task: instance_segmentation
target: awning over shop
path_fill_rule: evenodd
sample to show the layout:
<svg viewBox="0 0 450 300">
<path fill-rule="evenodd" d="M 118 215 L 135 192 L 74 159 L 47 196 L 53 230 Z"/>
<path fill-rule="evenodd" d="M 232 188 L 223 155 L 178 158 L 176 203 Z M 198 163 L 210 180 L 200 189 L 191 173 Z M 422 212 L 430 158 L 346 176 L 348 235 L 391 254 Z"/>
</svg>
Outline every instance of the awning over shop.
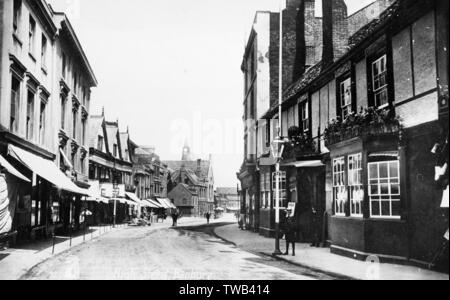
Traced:
<svg viewBox="0 0 450 300">
<path fill-rule="evenodd" d="M 109 199 L 106 198 L 101 196 L 100 187 L 100 185 L 98 181 L 89 181 L 90 187 L 88 191 L 89 193 L 89 197 L 88 195 L 87 201 L 91 201 L 96 202 L 109 204 Z"/>
<path fill-rule="evenodd" d="M 63 190 L 77 194 L 85 196 L 89 196 L 88 190 L 80 188 L 73 183 L 65 174 L 60 171 L 53 161 L 47 160 L 16 147 L 10 144 L 8 148 L 9 155 L 13 157 L 39 176 L 53 184 L 57 187 Z"/>
<path fill-rule="evenodd" d="M 164 208 L 163 206 L 156 201 L 155 200 L 147 199 L 148 200 L 144 200 L 147 201 L 151 206 L 149 207 L 156 208 Z"/>
<path fill-rule="evenodd" d="M 309 161 L 298 161 L 287 163 L 282 163 L 281 166 L 286 167 L 306 168 L 310 168 L 326 166 L 319 160 L 311 160 Z"/>
<path fill-rule="evenodd" d="M 32 182 L 28 179 L 18 171 L 5 159 L 0 154 L 0 166 L 6 169 L 7 172 L 16 177 L 26 182 Z"/>
<path fill-rule="evenodd" d="M 157 198 L 158 201 L 164 208 L 169 209 L 175 208 L 177 207 L 173 204 L 172 203 L 169 199 L 163 198 Z"/>
<path fill-rule="evenodd" d="M 136 194 L 132 193 L 130 193 L 126 192 L 126 196 L 131 200 L 137 203 L 138 204 L 142 205 L 142 201 L 138 198 Z"/>
</svg>

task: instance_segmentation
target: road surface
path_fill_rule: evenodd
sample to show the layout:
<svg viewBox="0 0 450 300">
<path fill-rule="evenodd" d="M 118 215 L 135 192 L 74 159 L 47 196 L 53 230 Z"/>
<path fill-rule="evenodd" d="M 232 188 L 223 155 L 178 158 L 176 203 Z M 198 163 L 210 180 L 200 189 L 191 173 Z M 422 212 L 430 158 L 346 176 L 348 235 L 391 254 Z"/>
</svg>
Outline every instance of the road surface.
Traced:
<svg viewBox="0 0 450 300">
<path fill-rule="evenodd" d="M 291 280 L 332 279 L 323 274 L 317 274 L 286 263 L 277 261 L 270 257 L 249 253 L 219 239 L 211 234 L 213 226 L 220 226 L 217 224 L 174 229 L 166 227 L 162 228 L 143 227 L 131 227 L 118 231 L 114 231 L 99 238 L 73 248 L 67 252 L 60 254 L 36 266 L 21 279 L 58 280 L 208 280 Z"/>
</svg>

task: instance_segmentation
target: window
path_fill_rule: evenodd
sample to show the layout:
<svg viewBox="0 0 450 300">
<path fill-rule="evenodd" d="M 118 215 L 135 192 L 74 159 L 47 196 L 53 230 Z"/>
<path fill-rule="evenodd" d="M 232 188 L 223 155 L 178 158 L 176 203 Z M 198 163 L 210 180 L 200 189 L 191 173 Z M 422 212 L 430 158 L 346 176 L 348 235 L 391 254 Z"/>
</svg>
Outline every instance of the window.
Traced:
<svg viewBox="0 0 450 300">
<path fill-rule="evenodd" d="M 86 119 L 83 119 L 82 122 L 82 144 L 85 145 L 86 143 L 86 121 L 87 123 Z"/>
<path fill-rule="evenodd" d="M 387 71 L 387 63 L 386 54 L 372 63 L 372 77 L 373 91 L 374 103 L 375 107 L 379 108 L 383 108 L 388 106 L 388 94 Z"/>
<path fill-rule="evenodd" d="M 80 170 L 83 175 L 85 172 L 85 160 L 86 159 L 82 158 L 80 160 Z"/>
<path fill-rule="evenodd" d="M 97 150 L 102 151 L 103 151 L 104 138 L 102 136 L 98 136 L 98 139 Z"/>
<path fill-rule="evenodd" d="M 346 216 L 345 207 L 346 203 L 348 199 L 347 190 L 345 180 L 345 157 L 334 159 L 333 164 L 333 196 L 335 204 L 335 214 L 339 216 Z"/>
<path fill-rule="evenodd" d="M 74 94 L 77 94 L 78 90 L 78 77 L 76 72 L 74 72 L 73 81 L 73 90 Z"/>
<path fill-rule="evenodd" d="M 66 99 L 64 95 L 61 95 L 61 127 L 64 131 L 65 127 L 66 111 L 67 107 L 67 103 Z"/>
<path fill-rule="evenodd" d="M 117 157 L 118 153 L 118 148 L 117 144 L 114 144 L 113 147 L 113 156 L 116 157 Z"/>
<path fill-rule="evenodd" d="M 43 34 L 42 36 L 41 53 L 41 67 L 45 69 L 46 69 L 47 65 L 47 39 Z"/>
<path fill-rule="evenodd" d="M 73 110 L 73 117 L 72 124 L 73 122 L 72 127 L 72 135 L 74 140 L 76 140 L 77 136 L 77 126 L 78 112 L 77 110 Z"/>
<path fill-rule="evenodd" d="M 67 58 L 65 54 L 63 52 L 62 54 L 62 76 L 65 80 L 66 77 L 67 65 Z"/>
<path fill-rule="evenodd" d="M 340 98 L 341 107 L 342 115 L 342 120 L 344 120 L 351 114 L 352 110 L 352 104 L 351 83 L 351 78 L 348 78 L 340 83 L 340 88 L 339 92 Z"/>
<path fill-rule="evenodd" d="M 29 23 L 29 53 L 34 55 L 35 51 L 35 39 L 36 27 L 36 23 L 34 19 L 30 16 Z"/>
<path fill-rule="evenodd" d="M 356 217 L 363 217 L 362 206 L 364 198 L 364 189 L 362 179 L 362 174 L 363 170 L 362 165 L 362 154 L 357 154 L 355 155 L 350 155 L 348 158 L 348 185 L 350 193 L 351 212 L 351 216 Z"/>
<path fill-rule="evenodd" d="M 39 117 L 39 141 L 41 145 L 44 145 L 45 141 L 45 131 L 46 113 L 46 103 L 42 101 L 41 101 Z"/>
<path fill-rule="evenodd" d="M 22 2 L 21 0 L 14 0 L 13 9 L 13 25 L 14 33 L 17 34 L 18 34 L 20 21 L 21 14 Z"/>
<path fill-rule="evenodd" d="M 400 179 L 399 160 L 393 160 L 391 161 L 372 162 L 368 164 L 369 172 L 369 186 L 370 208 L 370 214 L 372 218 L 391 218 L 400 219 L 401 202 L 400 199 Z"/>
<path fill-rule="evenodd" d="M 51 209 L 52 213 L 51 217 L 54 224 L 59 223 L 60 219 L 60 206 L 59 202 L 53 202 Z"/>
<path fill-rule="evenodd" d="M 34 104 L 35 96 L 33 92 L 29 91 L 28 90 L 27 105 L 26 126 L 26 139 L 30 141 L 33 140 L 34 136 Z"/>
<path fill-rule="evenodd" d="M 286 199 L 287 201 L 286 186 L 286 172 L 280 172 L 280 176 L 279 174 L 280 180 L 279 190 L 280 198 L 280 207 L 287 206 Z M 276 194 L 277 174 L 276 171 L 273 175 L 272 185 L 272 189 L 274 192 L 274 208 L 276 205 Z"/>
<path fill-rule="evenodd" d="M 10 131 L 14 133 L 18 133 L 19 127 L 19 123 L 20 101 L 20 81 L 18 80 L 13 76 L 12 79 L 11 91 L 10 108 Z"/>
<path fill-rule="evenodd" d="M 76 168 L 76 153 L 72 153 L 71 156 L 71 163 L 74 169 Z"/>
<path fill-rule="evenodd" d="M 309 131 L 309 112 L 308 101 L 306 101 L 300 104 L 301 120 L 302 129 L 304 133 L 310 132 Z"/>
</svg>

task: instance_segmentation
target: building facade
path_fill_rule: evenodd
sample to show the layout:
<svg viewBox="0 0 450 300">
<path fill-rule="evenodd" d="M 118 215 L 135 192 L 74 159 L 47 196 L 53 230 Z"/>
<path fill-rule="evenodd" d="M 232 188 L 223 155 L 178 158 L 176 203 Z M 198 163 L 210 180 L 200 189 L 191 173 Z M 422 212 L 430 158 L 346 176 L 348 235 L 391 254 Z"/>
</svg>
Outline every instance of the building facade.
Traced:
<svg viewBox="0 0 450 300">
<path fill-rule="evenodd" d="M 217 208 L 221 208 L 227 213 L 236 213 L 240 211 L 240 201 L 237 187 L 235 188 L 222 188 L 218 187 L 216 190 L 216 210 Z"/>
<path fill-rule="evenodd" d="M 176 186 L 180 184 L 188 185 L 190 190 L 195 190 L 198 197 L 198 207 L 195 208 L 196 213 L 201 216 L 208 212 L 214 212 L 214 177 L 211 156 L 209 160 L 193 160 L 189 146 L 185 145 L 183 149 L 182 160 L 180 161 L 166 161 L 164 162 L 168 167 L 170 174 L 170 180 L 173 186 Z"/>
<path fill-rule="evenodd" d="M 81 197 L 86 194 L 87 182 L 87 173 L 86 146 L 82 128 L 86 128 L 89 113 L 90 89 L 98 84 L 84 52 L 66 16 L 62 13 L 55 12 L 45 1 L 4 0 L 0 4 L 0 148 L 3 159 L 2 167 L 6 168 L 9 199 L 9 215 L 12 220 L 4 231 L 17 231 L 21 238 L 32 238 L 40 234 L 45 235 L 62 228 L 66 230 L 73 225 L 77 228 L 82 204 Z M 71 166 L 65 174 L 60 171 L 61 161 L 61 143 L 57 143 L 61 128 L 61 96 L 65 91 L 65 101 L 71 104 L 69 109 L 77 110 L 76 118 L 72 121 L 68 111 L 64 124 L 68 124 L 66 138 L 66 164 Z M 67 79 L 62 76 L 62 61 L 61 51 L 65 47 L 73 56 L 72 65 L 79 69 L 76 90 L 70 81 L 72 73 L 67 70 Z M 23 175 L 24 181 L 11 176 L 15 171 Z M 73 152 L 74 156 L 71 163 L 70 158 Z"/>
<path fill-rule="evenodd" d="M 338 12 L 344 13 L 342 1 L 332 1 L 323 7 L 323 46 L 322 61 L 306 71 L 303 76 L 284 92 L 283 112 L 289 112 L 282 120 L 288 138 L 282 164 L 286 174 L 286 201 L 298 203 L 299 238 L 308 241 L 320 240 L 331 245 L 331 252 L 364 259 L 369 255 L 376 254 L 383 260 L 399 260 L 422 264 L 430 263 L 448 227 L 448 209 L 440 208 L 444 190 L 448 187 L 448 172 L 442 175 L 444 184 L 438 184 L 434 177 L 436 162 L 443 160 L 432 153 L 433 147 L 448 147 L 448 43 L 448 2 L 428 0 L 416 1 L 400 0 L 389 2 L 375 2 L 381 8 L 379 18 L 362 18 L 367 24 L 355 29 L 352 17 L 339 17 Z M 346 52 L 336 52 L 339 48 L 332 37 L 341 35 L 338 31 L 347 26 L 348 40 Z M 308 113 L 299 114 L 299 122 L 288 114 L 297 108 Z M 275 106 L 264 116 L 268 118 L 276 117 L 277 110 Z M 348 21 L 344 27 L 334 24 L 344 19 Z M 360 19 L 361 13 L 357 12 L 353 17 Z"/>
</svg>

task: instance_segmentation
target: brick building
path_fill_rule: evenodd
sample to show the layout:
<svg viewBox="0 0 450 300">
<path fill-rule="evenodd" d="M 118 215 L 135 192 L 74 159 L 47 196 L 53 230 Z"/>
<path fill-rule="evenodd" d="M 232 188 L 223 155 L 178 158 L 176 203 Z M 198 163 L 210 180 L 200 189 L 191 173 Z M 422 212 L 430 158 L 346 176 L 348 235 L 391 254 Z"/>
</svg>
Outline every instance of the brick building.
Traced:
<svg viewBox="0 0 450 300">
<path fill-rule="evenodd" d="M 419 264 L 430 263 L 448 227 L 448 211 L 440 207 L 444 190 L 448 185 L 448 170 L 437 183 L 434 177 L 435 165 L 448 161 L 448 14 L 448 2 L 436 0 L 399 0 L 390 2 L 380 1 L 347 18 L 349 27 L 334 25 L 336 11 L 343 11 L 341 1 L 330 1 L 329 6 L 324 5 L 324 40 L 322 61 L 310 69 L 284 92 L 283 112 L 303 106 L 308 116 L 297 123 L 295 119 L 283 118 L 289 139 L 282 165 L 286 173 L 286 202 L 295 202 L 298 206 L 297 214 L 300 240 L 311 241 L 320 236 L 331 245 L 332 252 L 363 259 L 374 253 L 384 261 L 396 260 Z M 349 34 L 346 53 L 335 53 L 340 47 L 333 38 L 341 28 L 347 28 Z M 435 144 L 446 145 L 447 157 L 433 154 L 431 150 Z M 373 7 L 383 7 L 390 4 L 389 8 L 381 10 L 378 18 L 369 18 Z M 356 30 L 352 20 L 361 20 L 370 22 Z M 278 111 L 273 107 L 266 113 L 265 118 L 273 118 Z"/>
</svg>

